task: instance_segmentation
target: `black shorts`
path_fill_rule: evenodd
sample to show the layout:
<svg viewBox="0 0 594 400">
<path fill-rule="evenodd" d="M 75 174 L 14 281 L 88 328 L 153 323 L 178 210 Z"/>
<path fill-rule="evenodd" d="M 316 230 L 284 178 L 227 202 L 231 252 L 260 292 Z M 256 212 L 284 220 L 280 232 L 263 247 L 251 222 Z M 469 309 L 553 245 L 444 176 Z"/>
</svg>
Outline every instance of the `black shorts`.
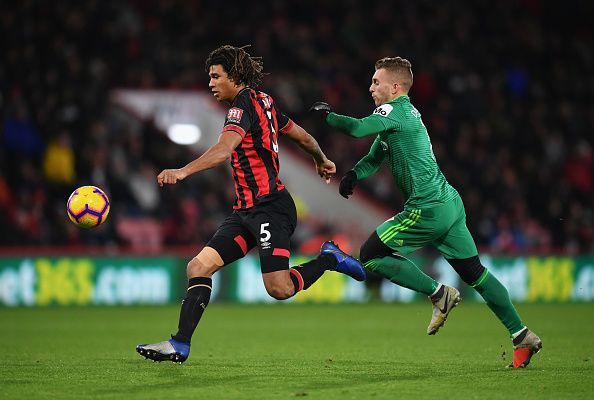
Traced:
<svg viewBox="0 0 594 400">
<path fill-rule="evenodd" d="M 259 252 L 262 273 L 289 269 L 290 239 L 296 227 L 297 219 L 295 204 L 287 189 L 269 196 L 262 202 L 247 210 L 236 210 L 224 221 L 207 244 L 218 252 L 226 265 L 244 257 L 246 253 L 257 245 Z"/>
</svg>

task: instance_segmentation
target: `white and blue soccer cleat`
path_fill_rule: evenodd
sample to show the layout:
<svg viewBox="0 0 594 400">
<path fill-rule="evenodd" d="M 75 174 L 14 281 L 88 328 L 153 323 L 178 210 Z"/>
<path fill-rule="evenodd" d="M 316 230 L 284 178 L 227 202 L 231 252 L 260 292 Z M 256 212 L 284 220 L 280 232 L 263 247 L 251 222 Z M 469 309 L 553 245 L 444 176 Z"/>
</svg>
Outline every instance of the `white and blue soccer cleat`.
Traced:
<svg viewBox="0 0 594 400">
<path fill-rule="evenodd" d="M 166 361 L 170 361 L 182 364 L 189 357 L 190 349 L 190 344 L 177 341 L 173 339 L 168 339 L 170 340 L 152 344 L 141 344 L 136 346 L 136 350 L 140 355 L 145 357 L 145 359 L 150 359 L 157 362 Z"/>
</svg>

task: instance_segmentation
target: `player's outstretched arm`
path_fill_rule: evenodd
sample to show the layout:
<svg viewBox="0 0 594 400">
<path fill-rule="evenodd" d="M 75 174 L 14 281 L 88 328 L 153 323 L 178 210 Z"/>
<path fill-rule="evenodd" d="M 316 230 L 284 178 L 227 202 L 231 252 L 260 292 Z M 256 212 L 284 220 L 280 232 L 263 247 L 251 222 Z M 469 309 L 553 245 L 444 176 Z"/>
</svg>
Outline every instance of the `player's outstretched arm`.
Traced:
<svg viewBox="0 0 594 400">
<path fill-rule="evenodd" d="M 240 144 L 242 138 L 238 133 L 231 131 L 223 131 L 219 137 L 218 142 L 210 148 L 198 158 L 189 163 L 184 167 L 177 169 L 164 169 L 157 177 L 157 182 L 161 187 L 165 184 L 174 184 L 195 173 L 218 166 L 230 158 L 233 150 Z"/>
<path fill-rule="evenodd" d="M 334 163 L 325 156 L 318 143 L 310 134 L 297 124 L 293 123 L 290 129 L 284 133 L 286 136 L 293 141 L 303 150 L 313 157 L 318 175 L 324 179 L 327 184 L 336 172 L 336 167 Z"/>
<path fill-rule="evenodd" d="M 330 105 L 324 102 L 317 102 L 312 105 L 309 111 L 313 113 L 324 115 L 326 123 L 335 128 L 353 137 L 362 137 L 380 133 L 387 129 L 386 127 L 380 119 L 373 115 L 360 119 L 338 114 L 332 111 L 332 109 Z"/>
</svg>

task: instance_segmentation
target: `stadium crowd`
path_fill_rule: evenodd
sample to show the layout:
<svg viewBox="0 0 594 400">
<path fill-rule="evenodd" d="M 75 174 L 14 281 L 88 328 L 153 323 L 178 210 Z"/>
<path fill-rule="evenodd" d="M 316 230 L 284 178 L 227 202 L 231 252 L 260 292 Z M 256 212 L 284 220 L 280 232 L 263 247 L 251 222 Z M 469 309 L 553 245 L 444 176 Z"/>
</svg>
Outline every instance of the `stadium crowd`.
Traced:
<svg viewBox="0 0 594 400">
<path fill-rule="evenodd" d="M 159 231 L 163 245 L 202 245 L 230 209 L 234 194 L 228 170 L 218 169 L 193 177 L 191 183 L 160 190 L 154 178 L 162 168 L 179 166 L 196 156 L 187 148 L 173 144 L 148 120 L 139 128 L 124 124 L 110 113 L 109 92 L 116 87 L 207 90 L 204 61 L 210 50 L 222 44 L 252 45 L 251 54 L 263 57 L 267 75 L 262 89 L 274 96 L 288 114 L 309 130 L 343 174 L 367 151 L 370 141 L 351 139 L 325 129 L 306 113 L 313 101 L 326 100 L 339 112 L 364 117 L 374 109 L 367 89 L 376 59 L 397 54 L 411 60 L 415 77 L 411 98 L 424 117 L 440 167 L 465 200 L 469 227 L 480 247 L 499 252 L 594 252 L 594 39 L 585 3 L 569 1 L 562 7 L 540 0 L 509 2 L 399 2 L 318 1 L 241 3 L 198 0 L 57 2 L 26 0 L 4 4 L 0 19 L 0 77 L 2 128 L 0 142 L 0 246 L 103 244 L 115 246 L 150 242 Z M 90 183 L 106 189 L 113 201 L 110 222 L 92 233 L 76 229 L 65 216 L 65 201 L 74 187 Z M 360 187 L 394 211 L 403 205 L 385 168 Z M 338 233 L 313 218 L 305 219 L 295 237 L 299 243 L 317 233 Z"/>
</svg>

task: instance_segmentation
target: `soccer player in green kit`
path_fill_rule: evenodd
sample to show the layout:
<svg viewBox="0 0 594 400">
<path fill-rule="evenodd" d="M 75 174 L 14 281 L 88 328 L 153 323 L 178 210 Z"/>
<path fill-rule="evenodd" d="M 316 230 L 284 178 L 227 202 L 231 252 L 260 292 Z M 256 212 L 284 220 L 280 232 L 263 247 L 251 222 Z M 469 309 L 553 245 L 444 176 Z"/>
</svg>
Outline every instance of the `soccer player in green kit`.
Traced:
<svg viewBox="0 0 594 400">
<path fill-rule="evenodd" d="M 346 198 L 351 195 L 357 182 L 375 173 L 386 158 L 396 183 L 405 200 L 404 210 L 377 227 L 361 248 L 360 257 L 366 269 L 373 271 L 394 283 L 427 295 L 433 304 L 432 317 L 426 333 L 434 335 L 445 322 L 448 315 L 461 299 L 457 289 L 439 283 L 421 271 L 406 255 L 426 245 L 432 245 L 442 254 L 464 281 L 480 294 L 511 335 L 514 348 L 513 368 L 525 367 L 542 346 L 541 339 L 525 326 L 512 303 L 505 287 L 481 264 L 473 238 L 467 228 L 465 210 L 460 195 L 447 181 L 437 164 L 426 128 L 422 121 L 420 112 L 411 104 L 408 93 L 414 81 L 410 61 L 399 57 L 378 60 L 369 90 L 377 108 L 369 117 L 358 119 L 334 113 L 329 104 L 322 102 L 315 103 L 310 111 L 324 114 L 326 123 L 356 138 L 377 134 L 369 152 L 342 178 L 339 191 Z"/>
</svg>

